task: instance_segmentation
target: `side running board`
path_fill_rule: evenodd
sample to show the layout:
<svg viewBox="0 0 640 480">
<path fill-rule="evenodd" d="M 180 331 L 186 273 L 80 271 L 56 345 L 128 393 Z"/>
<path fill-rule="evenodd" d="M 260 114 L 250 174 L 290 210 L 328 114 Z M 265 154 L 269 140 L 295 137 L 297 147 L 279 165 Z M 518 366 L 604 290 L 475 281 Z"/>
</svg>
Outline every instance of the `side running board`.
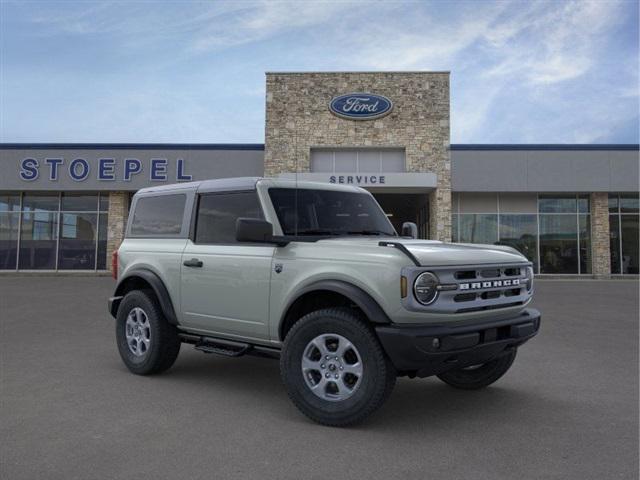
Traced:
<svg viewBox="0 0 640 480">
<path fill-rule="evenodd" d="M 183 343 L 193 344 L 195 349 L 207 353 L 213 353 L 229 357 L 239 357 L 246 354 L 271 358 L 279 358 L 279 351 L 278 349 L 220 338 L 218 338 L 182 333 L 178 335 Z"/>
<path fill-rule="evenodd" d="M 377 245 L 384 247 L 390 247 L 395 248 L 399 250 L 405 254 L 416 266 L 422 266 L 416 257 L 411 253 L 409 249 L 407 249 L 405 245 L 399 242 L 385 241 L 380 241 Z"/>
</svg>

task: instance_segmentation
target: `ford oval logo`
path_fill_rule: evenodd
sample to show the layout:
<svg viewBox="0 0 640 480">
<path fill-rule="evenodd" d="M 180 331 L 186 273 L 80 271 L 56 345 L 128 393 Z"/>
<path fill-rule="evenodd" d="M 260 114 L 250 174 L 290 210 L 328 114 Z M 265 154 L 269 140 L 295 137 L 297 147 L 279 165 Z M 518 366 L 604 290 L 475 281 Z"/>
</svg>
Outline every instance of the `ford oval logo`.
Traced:
<svg viewBox="0 0 640 480">
<path fill-rule="evenodd" d="M 356 120 L 367 120 L 379 118 L 389 113 L 393 107 L 391 100 L 384 96 L 367 93 L 350 93 L 334 97 L 330 102 L 329 107 L 331 112 L 339 117 Z"/>
</svg>

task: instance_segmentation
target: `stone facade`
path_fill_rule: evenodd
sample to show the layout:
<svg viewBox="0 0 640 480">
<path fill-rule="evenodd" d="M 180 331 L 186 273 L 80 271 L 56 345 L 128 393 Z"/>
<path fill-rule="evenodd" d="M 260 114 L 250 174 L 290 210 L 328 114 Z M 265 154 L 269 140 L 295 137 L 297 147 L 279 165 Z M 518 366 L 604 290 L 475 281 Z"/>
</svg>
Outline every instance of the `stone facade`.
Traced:
<svg viewBox="0 0 640 480">
<path fill-rule="evenodd" d="M 592 193 L 590 198 L 591 208 L 591 237 L 592 271 L 593 275 L 597 278 L 605 278 L 609 276 L 611 271 L 610 252 L 610 229 L 609 222 L 608 193 L 604 192 Z"/>
<path fill-rule="evenodd" d="M 406 172 L 434 172 L 438 178 L 438 188 L 429 194 L 429 229 L 431 238 L 446 241 L 451 241 L 451 199 L 449 74 L 429 72 L 325 72 L 319 73 L 266 73 L 265 176 L 276 176 L 282 173 L 310 172 L 310 150 L 317 147 L 342 147 L 401 148 L 405 150 Z M 394 107 L 390 114 L 381 118 L 367 121 L 356 121 L 337 117 L 330 112 L 328 105 L 333 97 L 352 92 L 368 92 L 385 96 L 393 101 Z"/>
<path fill-rule="evenodd" d="M 129 201 L 129 193 L 120 191 L 109 192 L 108 224 L 107 241 L 107 267 L 111 270 L 111 258 L 114 251 L 118 249 L 124 237 L 128 217 Z"/>
</svg>

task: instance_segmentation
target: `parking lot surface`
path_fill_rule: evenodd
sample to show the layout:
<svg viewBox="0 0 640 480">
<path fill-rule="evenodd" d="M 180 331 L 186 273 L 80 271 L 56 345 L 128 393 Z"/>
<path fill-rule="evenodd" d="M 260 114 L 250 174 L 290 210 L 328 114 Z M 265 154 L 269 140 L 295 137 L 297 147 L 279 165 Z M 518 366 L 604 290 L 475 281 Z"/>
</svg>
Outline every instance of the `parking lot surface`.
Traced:
<svg viewBox="0 0 640 480">
<path fill-rule="evenodd" d="M 365 424 L 345 430 L 318 426 L 301 415 L 289 401 L 280 381 L 277 361 L 252 357 L 235 359 L 203 354 L 184 344 L 176 365 L 167 373 L 153 378 L 130 375 L 118 357 L 114 339 L 114 321 L 105 310 L 115 282 L 107 277 L 4 277 L 0 277 L 1 426 L 1 477 L 5 479 L 276 479 L 427 479 L 593 479 L 638 478 L 638 283 L 634 281 L 580 281 L 538 280 L 535 306 L 543 312 L 542 332 L 520 350 L 514 366 L 501 381 L 480 392 L 457 391 L 434 378 L 418 380 L 400 379 L 389 402 Z"/>
</svg>

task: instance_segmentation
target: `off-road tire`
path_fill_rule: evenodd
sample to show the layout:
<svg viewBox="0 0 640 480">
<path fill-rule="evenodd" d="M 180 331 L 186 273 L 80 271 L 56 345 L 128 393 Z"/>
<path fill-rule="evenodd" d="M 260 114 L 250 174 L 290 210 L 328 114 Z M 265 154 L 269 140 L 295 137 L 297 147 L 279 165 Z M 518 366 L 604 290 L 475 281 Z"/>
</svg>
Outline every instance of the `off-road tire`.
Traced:
<svg viewBox="0 0 640 480">
<path fill-rule="evenodd" d="M 474 369 L 457 369 L 448 371 L 437 375 L 439 379 L 451 386 L 459 389 L 470 390 L 474 390 L 484 388 L 500 379 L 509 369 L 515 360 L 517 349 L 513 348 L 500 356 Z"/>
<path fill-rule="evenodd" d="M 355 424 L 362 421 L 383 405 L 391 393 L 395 384 L 397 373 L 382 348 L 372 329 L 357 311 L 349 308 L 327 308 L 309 313 L 296 322 L 286 336 L 281 354 L 280 363 L 281 376 L 289 397 L 299 410 L 309 418 L 323 425 L 341 427 Z M 362 359 L 363 373 L 359 387 L 354 390 L 351 397 L 338 401 L 328 401 L 315 395 L 307 384 L 302 371 L 302 357 L 310 341 L 322 334 L 335 334 L 346 338 L 358 351 Z"/>
<path fill-rule="evenodd" d="M 124 363 L 131 372 L 140 375 L 148 375 L 157 374 L 167 370 L 173 365 L 179 353 L 181 344 L 176 327 L 168 323 L 152 291 L 148 290 L 133 290 L 126 294 L 119 306 L 116 319 L 116 339 L 119 352 Z M 141 308 L 147 316 L 150 327 L 150 346 L 143 356 L 137 356 L 130 350 L 125 333 L 127 316 L 136 307 Z"/>
</svg>

